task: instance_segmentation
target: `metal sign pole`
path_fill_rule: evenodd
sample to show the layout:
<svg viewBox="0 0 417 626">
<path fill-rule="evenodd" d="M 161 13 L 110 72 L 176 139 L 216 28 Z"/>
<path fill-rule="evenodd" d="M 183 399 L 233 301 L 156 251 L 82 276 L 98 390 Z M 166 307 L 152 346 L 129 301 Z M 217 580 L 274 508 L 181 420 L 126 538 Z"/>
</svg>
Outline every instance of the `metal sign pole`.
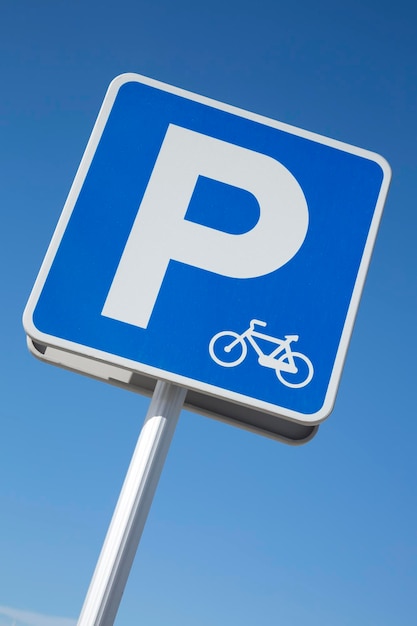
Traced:
<svg viewBox="0 0 417 626">
<path fill-rule="evenodd" d="M 159 479 L 185 397 L 187 390 L 165 382 L 158 381 L 115 509 L 78 622 L 77 626 L 112 626 L 114 622 L 127 580 Z"/>
</svg>

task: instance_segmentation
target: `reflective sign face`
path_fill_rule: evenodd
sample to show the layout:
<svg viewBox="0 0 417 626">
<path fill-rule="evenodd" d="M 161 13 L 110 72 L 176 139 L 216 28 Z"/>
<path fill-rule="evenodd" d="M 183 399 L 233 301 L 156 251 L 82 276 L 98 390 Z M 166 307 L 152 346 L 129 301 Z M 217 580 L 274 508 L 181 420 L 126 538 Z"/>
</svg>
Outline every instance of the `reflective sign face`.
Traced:
<svg viewBox="0 0 417 626">
<path fill-rule="evenodd" d="M 26 333 L 41 342 L 112 363 L 303 423 L 322 421 L 332 407 L 387 188 L 390 170 L 380 156 L 134 75 L 118 77 L 110 87 L 25 315 Z"/>
</svg>

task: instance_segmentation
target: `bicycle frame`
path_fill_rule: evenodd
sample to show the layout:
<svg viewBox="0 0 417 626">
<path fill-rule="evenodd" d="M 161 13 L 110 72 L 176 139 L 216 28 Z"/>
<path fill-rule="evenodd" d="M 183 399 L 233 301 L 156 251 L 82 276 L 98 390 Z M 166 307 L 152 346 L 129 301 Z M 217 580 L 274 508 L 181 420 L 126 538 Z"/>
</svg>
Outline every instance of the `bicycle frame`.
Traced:
<svg viewBox="0 0 417 626">
<path fill-rule="evenodd" d="M 290 342 L 298 340 L 298 335 L 285 335 L 285 341 L 255 330 L 255 325 L 260 325 L 265 327 L 267 323 L 255 319 L 250 322 L 249 328 L 227 347 L 229 352 L 240 340 L 245 339 L 248 341 L 258 355 L 258 362 L 262 365 L 276 369 L 277 367 L 281 370 L 293 373 L 297 371 L 290 346 Z M 278 346 L 269 354 L 265 354 L 256 342 L 256 338 L 265 340 Z M 288 361 L 286 363 L 281 357 L 279 361 L 275 358 L 282 352 L 285 352 Z"/>
<path fill-rule="evenodd" d="M 213 336 L 209 343 L 209 354 L 215 363 L 223 367 L 234 367 L 241 364 L 246 357 L 248 345 L 252 347 L 258 357 L 259 365 L 275 370 L 278 380 L 283 384 L 292 388 L 302 388 L 310 382 L 314 374 L 314 369 L 310 360 L 306 355 L 292 350 L 291 343 L 299 339 L 299 335 L 285 335 L 284 340 L 255 329 L 255 325 L 266 327 L 267 323 L 253 318 L 248 327 L 243 333 L 239 334 L 231 330 L 221 331 Z M 266 354 L 259 344 L 259 339 L 274 345 Z M 229 355 L 237 346 L 241 348 L 228 357 L 222 359 L 222 355 Z M 216 354 L 216 345 L 220 339 L 222 345 L 218 344 L 220 352 Z M 298 375 L 297 379 L 292 378 L 293 375 Z M 229 343 L 223 343 L 226 338 Z M 290 378 L 282 375 L 289 374 Z M 301 379 L 299 374 L 301 371 Z"/>
</svg>

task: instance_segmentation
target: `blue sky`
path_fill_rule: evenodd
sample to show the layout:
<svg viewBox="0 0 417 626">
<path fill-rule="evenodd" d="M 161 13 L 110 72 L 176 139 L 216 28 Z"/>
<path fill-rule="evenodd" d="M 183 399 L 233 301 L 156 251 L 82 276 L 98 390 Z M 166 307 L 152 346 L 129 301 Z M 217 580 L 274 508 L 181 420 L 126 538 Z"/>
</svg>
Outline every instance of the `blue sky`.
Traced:
<svg viewBox="0 0 417 626">
<path fill-rule="evenodd" d="M 416 369 L 416 146 L 417 132 L 416 9 L 411 1 L 338 3 L 327 1 L 290 3 L 270 2 L 135 2 L 124 0 L 114 3 L 3 1 L 0 11 L 0 58 L 2 82 L 0 105 L 0 146 L 1 254 L 3 347 L 0 476 L 0 626 L 69 626 L 76 622 L 149 400 L 35 361 L 26 348 L 20 317 L 58 218 L 108 84 L 118 73 L 133 71 L 293 125 L 378 152 L 391 163 L 393 178 L 334 411 L 311 443 L 295 449 L 188 412 L 183 412 L 115 624 L 179 624 L 186 626 L 281 624 L 288 626 L 345 625 L 412 626 L 416 613 L 417 548 L 415 379 Z"/>
</svg>

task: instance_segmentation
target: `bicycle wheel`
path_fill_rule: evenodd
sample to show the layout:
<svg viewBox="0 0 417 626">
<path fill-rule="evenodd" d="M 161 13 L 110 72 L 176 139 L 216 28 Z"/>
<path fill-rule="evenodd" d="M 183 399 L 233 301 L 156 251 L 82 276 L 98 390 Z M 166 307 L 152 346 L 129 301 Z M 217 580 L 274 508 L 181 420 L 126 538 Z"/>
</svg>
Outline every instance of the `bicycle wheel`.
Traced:
<svg viewBox="0 0 417 626">
<path fill-rule="evenodd" d="M 280 382 L 289 387 L 294 388 L 300 388 L 306 386 L 312 379 L 314 372 L 313 366 L 310 360 L 303 353 L 293 352 L 291 354 L 295 364 L 297 371 L 293 373 L 284 370 L 289 363 L 288 355 L 285 353 L 278 359 L 275 371 Z"/>
<path fill-rule="evenodd" d="M 247 346 L 245 341 L 240 335 L 233 331 L 222 331 L 214 335 L 209 344 L 209 352 L 212 359 L 219 365 L 226 367 L 233 367 L 238 365 L 245 359 L 247 352 Z"/>
</svg>

